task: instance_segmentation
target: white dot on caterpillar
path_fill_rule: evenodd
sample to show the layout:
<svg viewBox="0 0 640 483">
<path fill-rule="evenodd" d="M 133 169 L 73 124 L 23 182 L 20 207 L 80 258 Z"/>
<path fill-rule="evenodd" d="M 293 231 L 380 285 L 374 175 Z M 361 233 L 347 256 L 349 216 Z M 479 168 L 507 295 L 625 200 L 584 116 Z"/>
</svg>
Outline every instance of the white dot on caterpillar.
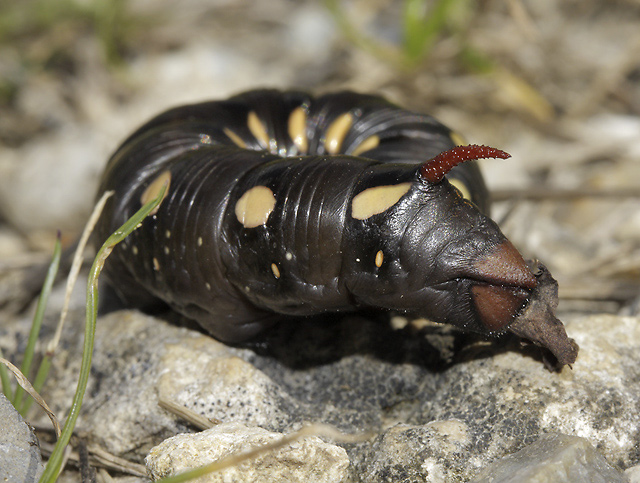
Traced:
<svg viewBox="0 0 640 483">
<path fill-rule="evenodd" d="M 279 279 L 281 274 L 280 273 L 278 266 L 274 263 L 271 264 L 271 269 L 276 279 Z"/>
<path fill-rule="evenodd" d="M 292 261 L 293 256 L 291 252 L 286 252 L 285 255 L 286 260 L 290 261 L 291 259 Z"/>
<path fill-rule="evenodd" d="M 139 252 L 137 246 L 134 245 L 132 248 L 132 252 L 134 255 L 138 255 Z"/>
<path fill-rule="evenodd" d="M 164 252 L 167 256 L 170 252 L 170 251 L 169 247 L 165 246 L 163 252 L 164 250 Z"/>
<path fill-rule="evenodd" d="M 203 241 L 202 237 L 198 237 L 197 241 L 197 245 L 200 247 L 201 245 L 202 247 Z"/>
<path fill-rule="evenodd" d="M 166 230 L 165 232 L 165 236 L 166 238 L 170 238 L 171 236 L 171 232 L 170 230 Z"/>
<path fill-rule="evenodd" d="M 375 260 L 375 264 L 378 268 L 382 265 L 384 257 L 382 250 L 380 250 L 376 253 Z"/>
<path fill-rule="evenodd" d="M 245 286 L 244 288 L 246 292 L 250 292 L 250 288 L 249 286 Z"/>
<path fill-rule="evenodd" d="M 211 290 L 211 285 L 207 282 L 206 281 L 205 286 L 208 289 L 206 290 Z"/>
<path fill-rule="evenodd" d="M 154 257 L 152 261 L 153 261 L 153 264 L 154 270 L 159 271 L 160 269 L 160 265 L 157 259 Z"/>
</svg>

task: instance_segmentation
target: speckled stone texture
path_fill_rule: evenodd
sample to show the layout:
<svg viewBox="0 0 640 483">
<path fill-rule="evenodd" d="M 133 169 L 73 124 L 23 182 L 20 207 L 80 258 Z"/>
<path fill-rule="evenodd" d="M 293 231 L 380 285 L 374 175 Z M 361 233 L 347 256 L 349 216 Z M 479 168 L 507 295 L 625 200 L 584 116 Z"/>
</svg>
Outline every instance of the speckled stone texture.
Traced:
<svg viewBox="0 0 640 483">
<path fill-rule="evenodd" d="M 288 482 L 323 483 L 339 483 L 345 479 L 349 462 L 346 452 L 343 448 L 324 442 L 315 436 L 298 441 L 279 449 L 261 455 L 240 464 L 209 475 L 197 481 L 212 483 L 219 483 L 239 481 L 246 483 Z M 197 434 L 182 434 L 169 439 L 152 449 L 146 460 L 147 466 L 153 479 L 169 476 L 193 468 L 278 441 L 283 435 L 255 427 L 248 427 L 240 422 L 224 423 Z"/>
<path fill-rule="evenodd" d="M 205 335 L 132 311 L 123 311 L 99 319 L 93 368 L 79 429 L 90 433 L 90 440 L 113 453 L 140 462 L 154 446 L 170 436 L 197 430 L 158 406 L 159 395 L 211 419 L 287 434 L 309 421 L 330 424 L 347 433 L 370 431 L 378 435 L 367 442 L 344 444 L 350 463 L 345 481 L 469 481 L 489 465 L 537 441 L 545 432 L 583 437 L 618 473 L 639 463 L 640 394 L 636 391 L 640 352 L 640 320 L 633 317 L 599 316 L 565 318 L 568 332 L 582 347 L 577 363 L 557 374 L 547 371 L 535 347 L 521 347 L 516 340 L 508 338 L 495 341 L 475 340 L 440 326 L 394 330 L 387 320 L 361 317 L 315 320 L 277 327 L 249 347 L 229 347 Z M 57 390 L 48 400 L 64 405 L 72 397 Z M 58 372 L 59 381 L 73 377 Z M 74 369 L 72 356 L 64 364 Z"/>
<path fill-rule="evenodd" d="M 28 483 L 38 481 L 44 469 L 40 452 L 38 441 L 32 429 L 23 419 L 4 395 L 0 391 L 0 482 L 13 482 Z"/>
<path fill-rule="evenodd" d="M 562 481 L 586 483 L 624 483 L 628 480 L 604 459 L 586 439 L 578 437 L 559 434 L 546 434 L 534 443 L 519 451 L 492 464 L 469 483 L 526 483 L 530 482 L 543 483 L 554 483 Z"/>
</svg>

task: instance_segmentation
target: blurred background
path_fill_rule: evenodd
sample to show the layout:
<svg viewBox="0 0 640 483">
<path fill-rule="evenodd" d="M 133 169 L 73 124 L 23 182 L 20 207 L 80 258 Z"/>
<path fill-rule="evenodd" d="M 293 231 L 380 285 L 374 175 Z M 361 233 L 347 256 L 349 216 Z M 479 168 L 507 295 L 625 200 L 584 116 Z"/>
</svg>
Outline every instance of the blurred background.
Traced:
<svg viewBox="0 0 640 483">
<path fill-rule="evenodd" d="M 341 89 L 380 94 L 405 107 L 429 113 L 463 135 L 469 142 L 493 145 L 514 155 L 509 161 L 484 160 L 481 165 L 495 198 L 494 217 L 526 256 L 544 260 L 561 284 L 561 310 L 636 313 L 640 264 L 640 0 L 272 0 L 259 2 L 255 0 L 25 0 L 0 2 L 0 276 L 47 259 L 58 228 L 68 243 L 75 239 L 93 205 L 98 179 L 108 157 L 126 135 L 154 114 L 177 104 L 220 98 L 256 87 L 296 88 L 317 93 Z"/>
</svg>

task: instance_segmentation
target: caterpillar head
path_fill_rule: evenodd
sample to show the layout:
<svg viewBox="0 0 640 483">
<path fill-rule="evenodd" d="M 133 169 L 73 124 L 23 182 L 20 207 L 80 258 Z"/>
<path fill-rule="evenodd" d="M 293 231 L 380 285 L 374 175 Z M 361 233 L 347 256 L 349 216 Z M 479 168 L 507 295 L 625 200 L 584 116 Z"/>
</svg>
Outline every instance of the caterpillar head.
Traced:
<svg viewBox="0 0 640 483">
<path fill-rule="evenodd" d="M 492 220 L 482 213 L 445 179 L 445 175 L 456 165 L 467 160 L 490 157 L 509 158 L 507 153 L 493 148 L 472 145 L 457 147 L 438 155 L 421 166 L 415 174 L 417 179 L 401 200 L 372 224 L 375 228 L 368 231 L 381 247 L 376 253 L 375 268 L 352 284 L 357 294 L 365 292 L 356 289 L 366 286 L 369 293 L 367 303 L 403 311 L 471 331 L 490 334 L 511 331 L 551 350 L 561 364 L 573 363 L 577 354 L 577 346 L 566 334 L 562 325 L 552 314 L 558 299 L 548 288 L 550 282 L 546 277 L 541 287 L 540 278 L 534 274 L 521 255 Z M 528 308 L 539 305 L 551 308 L 534 314 Z"/>
</svg>

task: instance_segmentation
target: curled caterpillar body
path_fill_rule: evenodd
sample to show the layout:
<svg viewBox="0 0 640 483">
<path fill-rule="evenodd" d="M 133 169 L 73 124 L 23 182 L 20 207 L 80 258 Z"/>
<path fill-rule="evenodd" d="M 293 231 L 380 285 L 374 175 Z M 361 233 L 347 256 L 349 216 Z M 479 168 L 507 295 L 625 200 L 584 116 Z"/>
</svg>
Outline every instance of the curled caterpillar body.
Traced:
<svg viewBox="0 0 640 483">
<path fill-rule="evenodd" d="M 175 108 L 156 117 L 132 134 L 109 160 L 99 191 L 115 190 L 97 228 L 97 236 L 104 239 L 138 209 L 164 182 L 170 185 L 159 210 L 115 250 L 104 269 L 113 287 L 129 305 L 148 306 L 160 300 L 192 319 L 220 340 L 237 341 L 249 338 L 284 314 L 297 316 L 370 307 L 397 310 L 480 333 L 497 333 L 516 327 L 512 331 L 552 351 L 562 365 L 574 362 L 578 349 L 552 314 L 557 294 L 545 269 L 535 275 L 488 215 L 488 195 L 476 163 L 464 160 L 507 154 L 480 146 L 456 147 L 455 134 L 431 117 L 402 109 L 378 97 L 345 92 L 315 98 L 300 92 L 252 91 L 225 100 Z"/>
</svg>

